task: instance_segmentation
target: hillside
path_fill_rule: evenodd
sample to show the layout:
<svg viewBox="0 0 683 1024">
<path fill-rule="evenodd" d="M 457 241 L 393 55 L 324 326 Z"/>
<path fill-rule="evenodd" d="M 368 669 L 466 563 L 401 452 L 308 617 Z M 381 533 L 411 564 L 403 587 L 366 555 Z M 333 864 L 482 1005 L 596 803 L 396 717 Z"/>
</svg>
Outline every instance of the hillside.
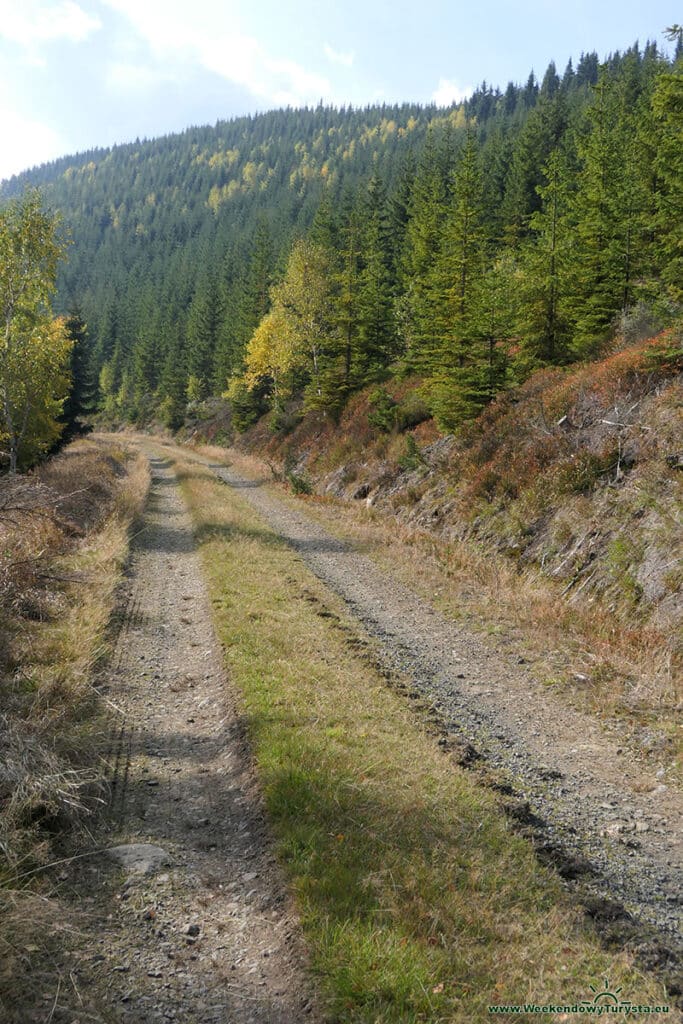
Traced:
<svg viewBox="0 0 683 1024">
<path fill-rule="evenodd" d="M 651 330 L 669 324 L 680 308 L 680 258 L 676 227 L 680 198 L 680 64 L 650 44 L 606 57 L 586 53 L 560 75 L 552 62 L 542 78 L 501 89 L 483 84 L 466 103 L 444 110 L 414 106 L 278 111 L 60 160 L 5 183 L 2 197 L 16 196 L 27 185 L 39 186 L 74 241 L 59 280 L 57 311 L 77 307 L 88 328 L 90 386 L 109 419 L 179 426 L 190 403 L 229 390 L 237 419 L 245 425 L 296 395 L 336 415 L 356 389 L 406 372 L 421 375 L 428 409 L 447 430 L 477 413 L 496 393 L 522 381 L 533 368 L 594 356 L 620 318 L 646 320 Z"/>
</svg>

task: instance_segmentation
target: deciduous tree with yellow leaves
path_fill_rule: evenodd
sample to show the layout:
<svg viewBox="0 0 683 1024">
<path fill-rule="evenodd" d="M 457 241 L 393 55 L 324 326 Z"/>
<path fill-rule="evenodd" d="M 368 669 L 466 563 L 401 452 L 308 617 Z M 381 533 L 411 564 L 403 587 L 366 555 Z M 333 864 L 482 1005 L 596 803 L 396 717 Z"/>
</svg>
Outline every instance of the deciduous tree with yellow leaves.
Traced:
<svg viewBox="0 0 683 1024">
<path fill-rule="evenodd" d="M 245 357 L 246 371 L 243 382 L 252 390 L 262 378 L 270 378 L 276 403 L 283 397 L 290 375 L 298 371 L 308 376 L 308 398 L 315 405 L 322 395 L 322 356 L 331 343 L 332 305 L 329 259 L 325 249 L 313 242 L 301 239 L 293 246 L 283 280 L 271 289 L 271 309 L 258 326 L 248 344 Z"/>
<path fill-rule="evenodd" d="M 62 319 L 54 319 L 50 309 L 50 296 L 54 288 L 57 265 L 64 252 L 64 245 L 57 237 L 58 219 L 44 210 L 39 192 L 30 191 L 23 198 L 0 209 L 0 313 L 2 320 L 0 339 L 0 453 L 7 462 L 10 473 L 15 473 L 20 464 L 29 462 L 53 443 L 61 431 L 58 417 L 69 388 L 68 360 L 72 342 L 68 336 Z"/>
</svg>

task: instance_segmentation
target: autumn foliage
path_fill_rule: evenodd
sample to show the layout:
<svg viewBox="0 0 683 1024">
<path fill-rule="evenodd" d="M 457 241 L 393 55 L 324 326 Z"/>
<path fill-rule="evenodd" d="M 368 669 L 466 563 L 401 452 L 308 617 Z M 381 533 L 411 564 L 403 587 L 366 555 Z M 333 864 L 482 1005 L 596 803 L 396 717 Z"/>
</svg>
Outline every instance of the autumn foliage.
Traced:
<svg viewBox="0 0 683 1024">
<path fill-rule="evenodd" d="M 52 444 L 61 431 L 59 416 L 69 389 L 68 362 L 72 344 L 62 319 L 52 319 L 49 302 L 63 245 L 57 239 L 57 220 L 43 210 L 40 194 L 29 191 L 21 200 L 9 204 L 0 211 L 0 314 L 2 318 L 2 332 L 0 336 L 0 454 L 7 462 L 11 474 L 22 464 L 29 464 Z"/>
<path fill-rule="evenodd" d="M 672 332 L 615 353 L 601 361 L 580 366 L 571 370 L 551 369 L 537 372 L 519 389 L 503 394 L 463 429 L 456 462 L 458 475 L 468 481 L 465 493 L 468 501 L 514 498 L 552 466 L 557 490 L 586 490 L 612 466 L 616 467 L 616 432 L 632 424 L 643 399 L 683 369 L 683 350 Z"/>
</svg>

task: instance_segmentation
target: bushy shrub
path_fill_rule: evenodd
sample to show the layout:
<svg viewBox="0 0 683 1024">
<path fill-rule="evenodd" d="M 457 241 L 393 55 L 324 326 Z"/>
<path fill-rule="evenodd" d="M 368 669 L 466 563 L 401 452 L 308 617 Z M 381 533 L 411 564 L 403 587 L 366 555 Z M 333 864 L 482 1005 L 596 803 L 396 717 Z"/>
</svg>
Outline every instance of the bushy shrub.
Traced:
<svg viewBox="0 0 683 1024">
<path fill-rule="evenodd" d="M 400 402 L 395 412 L 395 417 L 396 425 L 399 431 L 404 431 L 415 427 L 431 418 L 431 414 L 426 399 L 417 391 L 410 391 Z"/>
<path fill-rule="evenodd" d="M 267 403 L 265 399 L 265 388 L 248 388 L 242 379 L 232 378 L 228 390 L 224 396 L 230 401 L 232 422 L 236 430 L 241 433 L 245 431 L 256 422 L 267 410 Z"/>
<path fill-rule="evenodd" d="M 412 471 L 417 469 L 424 464 L 424 458 L 414 437 L 411 433 L 406 436 L 405 452 L 398 458 L 398 465 L 405 471 Z"/>
<path fill-rule="evenodd" d="M 288 435 L 298 426 L 302 419 L 302 411 L 300 407 L 277 407 L 273 412 L 269 426 L 272 433 L 282 436 Z"/>
<path fill-rule="evenodd" d="M 384 388 L 378 388 L 370 393 L 369 398 L 371 405 L 368 415 L 368 422 L 379 431 L 389 433 L 396 428 L 398 404 Z"/>
<path fill-rule="evenodd" d="M 166 396 L 160 403 L 157 410 L 158 417 L 163 426 L 173 431 L 178 430 L 182 425 L 184 417 L 184 406 L 171 396 Z"/>
<path fill-rule="evenodd" d="M 287 479 L 294 494 L 302 494 L 309 495 L 313 493 L 313 486 L 309 478 L 304 474 L 297 473 L 290 471 L 287 475 Z"/>
</svg>

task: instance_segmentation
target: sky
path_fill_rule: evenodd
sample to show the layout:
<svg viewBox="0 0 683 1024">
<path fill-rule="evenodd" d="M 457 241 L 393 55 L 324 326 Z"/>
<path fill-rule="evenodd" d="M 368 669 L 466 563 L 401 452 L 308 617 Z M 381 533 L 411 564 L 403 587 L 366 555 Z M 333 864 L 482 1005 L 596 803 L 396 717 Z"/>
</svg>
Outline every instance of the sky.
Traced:
<svg viewBox="0 0 683 1024">
<path fill-rule="evenodd" d="M 503 89 L 508 81 L 524 82 L 532 68 L 540 78 L 551 59 L 562 73 L 568 59 L 596 49 L 600 56 L 651 38 L 667 49 L 663 29 L 681 19 L 680 0 L 487 0 L 279 0 L 17 0 L 0 0 L 0 179 L 63 155 L 163 134 L 240 115 L 285 106 L 317 105 L 318 101 L 336 105 L 410 101 L 445 105 L 463 98 L 484 80 Z"/>
</svg>

